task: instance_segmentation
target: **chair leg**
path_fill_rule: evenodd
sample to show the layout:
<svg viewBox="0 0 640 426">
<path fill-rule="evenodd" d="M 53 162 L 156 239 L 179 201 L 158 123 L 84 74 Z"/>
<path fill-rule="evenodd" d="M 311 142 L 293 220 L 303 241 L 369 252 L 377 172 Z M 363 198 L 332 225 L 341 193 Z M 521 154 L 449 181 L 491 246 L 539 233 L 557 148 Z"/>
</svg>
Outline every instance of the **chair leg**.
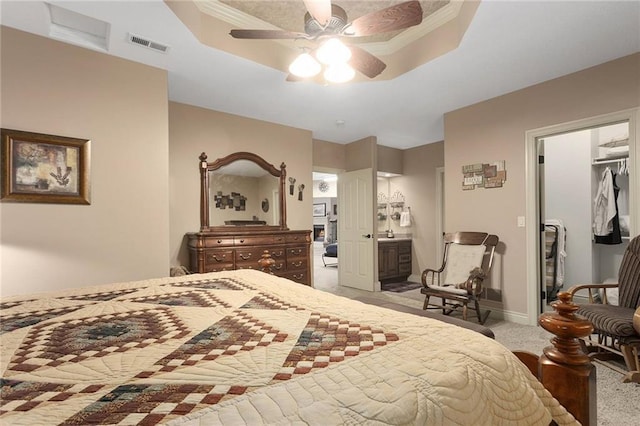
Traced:
<svg viewBox="0 0 640 426">
<path fill-rule="evenodd" d="M 429 304 L 430 295 L 426 295 L 423 307 L 423 310 L 426 310 Z"/>
<path fill-rule="evenodd" d="M 491 311 L 487 310 L 483 313 L 481 313 L 479 303 L 477 300 L 474 300 L 475 308 L 478 320 L 478 321 L 482 326 L 488 317 Z"/>
<path fill-rule="evenodd" d="M 462 312 L 462 316 L 463 320 L 467 321 L 467 311 L 468 313 L 467 302 L 463 303 Z"/>
<path fill-rule="evenodd" d="M 322 260 L 325 267 L 327 266 L 325 259 L 325 256 L 324 255 L 320 256 L 322 257 Z"/>
<path fill-rule="evenodd" d="M 623 382 L 627 383 L 629 382 L 640 383 L 640 361 L 638 348 L 627 345 L 619 345 L 624 358 L 626 366 L 629 371 L 624 377 Z"/>
</svg>

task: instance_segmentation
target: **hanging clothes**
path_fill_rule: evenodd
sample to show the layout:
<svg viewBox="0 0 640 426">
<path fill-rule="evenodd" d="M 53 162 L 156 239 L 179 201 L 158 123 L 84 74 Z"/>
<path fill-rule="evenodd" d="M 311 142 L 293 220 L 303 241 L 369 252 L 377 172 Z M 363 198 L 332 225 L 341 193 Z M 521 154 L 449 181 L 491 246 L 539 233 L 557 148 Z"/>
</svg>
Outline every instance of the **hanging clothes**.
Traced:
<svg viewBox="0 0 640 426">
<path fill-rule="evenodd" d="M 615 175 L 609 167 L 606 167 L 599 184 L 597 194 L 594 200 L 594 212 L 593 233 L 595 238 L 595 242 L 601 244 L 618 244 L 622 243 L 619 221 L 617 202 L 617 197 L 620 189 L 615 185 Z"/>
</svg>

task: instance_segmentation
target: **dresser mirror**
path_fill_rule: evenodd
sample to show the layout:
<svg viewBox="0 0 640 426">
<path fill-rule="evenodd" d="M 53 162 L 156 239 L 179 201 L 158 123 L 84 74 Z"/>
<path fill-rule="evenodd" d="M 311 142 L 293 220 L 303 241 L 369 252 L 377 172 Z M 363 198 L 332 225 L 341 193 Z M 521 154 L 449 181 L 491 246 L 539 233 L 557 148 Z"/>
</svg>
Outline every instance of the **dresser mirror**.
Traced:
<svg viewBox="0 0 640 426">
<path fill-rule="evenodd" d="M 206 153 L 200 154 L 201 198 L 201 232 L 212 231 L 233 230 L 239 227 L 247 227 L 263 229 L 286 230 L 285 182 L 286 172 L 284 162 L 278 169 L 258 155 L 247 152 L 237 152 L 208 163 Z"/>
</svg>

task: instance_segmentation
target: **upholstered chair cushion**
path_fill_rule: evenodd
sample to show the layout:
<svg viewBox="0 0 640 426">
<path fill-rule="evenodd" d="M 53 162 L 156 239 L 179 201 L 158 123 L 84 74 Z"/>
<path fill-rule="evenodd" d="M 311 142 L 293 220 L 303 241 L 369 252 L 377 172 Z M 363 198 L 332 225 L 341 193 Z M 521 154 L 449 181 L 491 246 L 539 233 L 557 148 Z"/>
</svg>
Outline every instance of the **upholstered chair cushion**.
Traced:
<svg viewBox="0 0 640 426">
<path fill-rule="evenodd" d="M 596 330 L 610 335 L 622 337 L 630 337 L 636 335 L 633 325 L 633 321 L 634 309 L 612 305 L 600 304 L 587 304 L 579 306 L 580 308 L 576 313 L 585 317 L 592 322 Z"/>
<path fill-rule="evenodd" d="M 449 247 L 449 252 L 447 257 L 447 261 L 442 284 L 447 285 L 456 285 L 465 282 L 469 277 L 470 273 L 474 268 L 481 267 L 486 248 L 484 245 L 471 245 L 451 244 Z"/>
</svg>

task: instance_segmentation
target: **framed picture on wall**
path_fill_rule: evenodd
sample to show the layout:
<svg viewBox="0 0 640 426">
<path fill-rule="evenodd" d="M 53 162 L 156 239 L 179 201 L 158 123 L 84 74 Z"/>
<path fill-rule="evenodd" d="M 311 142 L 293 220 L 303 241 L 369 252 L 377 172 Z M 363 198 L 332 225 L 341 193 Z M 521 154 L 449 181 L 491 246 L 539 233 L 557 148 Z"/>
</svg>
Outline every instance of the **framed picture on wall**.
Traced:
<svg viewBox="0 0 640 426">
<path fill-rule="evenodd" d="M 313 204 L 313 216 L 315 217 L 319 217 L 326 216 L 326 204 L 324 203 L 321 203 L 317 204 Z"/>
<path fill-rule="evenodd" d="M 20 131 L 2 128 L 0 132 L 1 142 L 1 166 L 2 180 L 0 201 L 37 203 L 90 204 L 90 184 L 89 179 L 90 157 L 90 140 Z"/>
</svg>

